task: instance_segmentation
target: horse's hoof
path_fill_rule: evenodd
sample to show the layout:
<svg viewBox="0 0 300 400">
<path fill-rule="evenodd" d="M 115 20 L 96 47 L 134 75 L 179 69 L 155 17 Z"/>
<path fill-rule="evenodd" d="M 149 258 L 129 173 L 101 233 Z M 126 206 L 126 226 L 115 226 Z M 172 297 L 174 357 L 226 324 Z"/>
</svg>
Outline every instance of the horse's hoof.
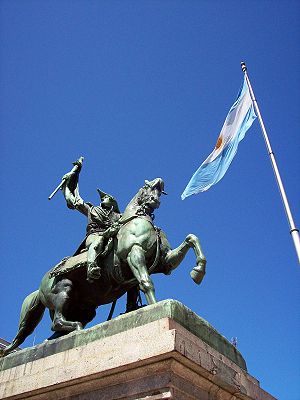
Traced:
<svg viewBox="0 0 300 400">
<path fill-rule="evenodd" d="M 12 350 L 10 351 L 6 348 L 3 349 L 0 349 L 0 358 L 6 357 L 7 355 L 17 350 Z"/>
<path fill-rule="evenodd" d="M 205 274 L 205 269 L 201 269 L 198 267 L 194 267 L 190 273 L 190 275 L 194 282 L 199 285 L 202 281 Z"/>
</svg>

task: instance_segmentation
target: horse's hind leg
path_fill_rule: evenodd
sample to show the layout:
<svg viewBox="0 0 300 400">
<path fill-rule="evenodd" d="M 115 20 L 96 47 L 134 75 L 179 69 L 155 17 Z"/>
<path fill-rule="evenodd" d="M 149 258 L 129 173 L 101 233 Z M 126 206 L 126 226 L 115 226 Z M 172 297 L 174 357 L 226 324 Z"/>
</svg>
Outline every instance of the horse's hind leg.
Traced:
<svg viewBox="0 0 300 400">
<path fill-rule="evenodd" d="M 79 330 L 83 328 L 81 323 L 78 321 L 68 321 L 64 316 L 65 312 L 66 313 L 70 297 L 70 293 L 72 289 L 72 282 L 68 279 L 59 280 L 55 285 L 52 290 L 52 301 L 54 308 L 54 312 L 53 321 L 51 329 L 54 331 L 70 331 Z"/>
<path fill-rule="evenodd" d="M 146 267 L 145 253 L 140 245 L 135 244 L 132 248 L 127 257 L 127 261 L 133 273 L 139 284 L 140 289 L 144 292 L 146 299 L 148 304 L 153 304 L 157 302 L 155 296 L 155 292 L 153 283 L 149 275 L 148 271 Z"/>
<path fill-rule="evenodd" d="M 139 287 L 137 286 L 135 286 L 127 291 L 127 296 L 126 309 L 125 313 L 131 312 L 143 307 L 140 295 Z M 139 304 L 140 301 L 140 306 Z"/>
<path fill-rule="evenodd" d="M 26 297 L 22 305 L 18 332 L 10 345 L 0 352 L 0 356 L 4 356 L 10 353 L 23 343 L 26 338 L 32 333 L 40 321 L 43 315 L 45 308 L 40 299 L 39 295 L 39 291 L 37 290 Z"/>
</svg>

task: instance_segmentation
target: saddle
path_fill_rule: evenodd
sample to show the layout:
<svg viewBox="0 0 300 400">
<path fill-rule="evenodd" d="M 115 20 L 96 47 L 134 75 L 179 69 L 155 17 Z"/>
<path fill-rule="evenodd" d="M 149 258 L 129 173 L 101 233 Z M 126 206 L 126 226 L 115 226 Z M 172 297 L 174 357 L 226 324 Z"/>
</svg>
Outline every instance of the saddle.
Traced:
<svg viewBox="0 0 300 400">
<path fill-rule="evenodd" d="M 51 278 L 63 275 L 80 268 L 84 268 L 87 269 L 87 249 L 82 249 L 80 253 L 73 256 L 69 256 L 64 258 L 57 264 L 53 267 L 49 274 L 50 278 Z M 104 258 L 113 250 L 113 238 L 109 238 L 107 243 L 103 251 L 97 255 L 96 260 Z"/>
</svg>

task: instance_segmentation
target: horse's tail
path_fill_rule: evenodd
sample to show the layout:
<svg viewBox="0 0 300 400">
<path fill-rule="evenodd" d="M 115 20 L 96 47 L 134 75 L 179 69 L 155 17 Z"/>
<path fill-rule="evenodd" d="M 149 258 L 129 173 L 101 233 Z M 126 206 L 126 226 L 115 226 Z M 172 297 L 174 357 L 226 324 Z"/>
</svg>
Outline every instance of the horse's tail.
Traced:
<svg viewBox="0 0 300 400">
<path fill-rule="evenodd" d="M 42 303 L 39 296 L 39 289 L 27 296 L 23 302 L 20 316 L 18 333 L 10 345 L 9 345 L 3 350 L 1 355 L 4 356 L 16 349 L 19 345 L 23 343 L 26 338 L 32 333 L 42 318 L 44 313 L 45 307 Z"/>
</svg>

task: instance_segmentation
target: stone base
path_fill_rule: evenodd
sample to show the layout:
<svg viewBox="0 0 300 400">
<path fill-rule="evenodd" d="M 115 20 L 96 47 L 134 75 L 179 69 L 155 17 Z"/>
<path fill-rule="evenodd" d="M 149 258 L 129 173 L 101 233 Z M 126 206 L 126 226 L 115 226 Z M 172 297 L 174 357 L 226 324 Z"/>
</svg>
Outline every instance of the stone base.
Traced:
<svg viewBox="0 0 300 400">
<path fill-rule="evenodd" d="M 189 400 L 234 400 L 238 399 L 251 400 L 270 400 L 274 398 L 260 388 L 259 382 L 246 372 L 246 365 L 240 353 L 223 337 L 206 322 L 177 301 L 167 300 L 119 317 L 89 329 L 71 334 L 10 355 L 1 360 L 0 385 L 0 398 L 9 399 L 56 400 L 60 399 L 83 400 L 115 400 L 119 399 L 136 400 L 180 399 Z"/>
</svg>

